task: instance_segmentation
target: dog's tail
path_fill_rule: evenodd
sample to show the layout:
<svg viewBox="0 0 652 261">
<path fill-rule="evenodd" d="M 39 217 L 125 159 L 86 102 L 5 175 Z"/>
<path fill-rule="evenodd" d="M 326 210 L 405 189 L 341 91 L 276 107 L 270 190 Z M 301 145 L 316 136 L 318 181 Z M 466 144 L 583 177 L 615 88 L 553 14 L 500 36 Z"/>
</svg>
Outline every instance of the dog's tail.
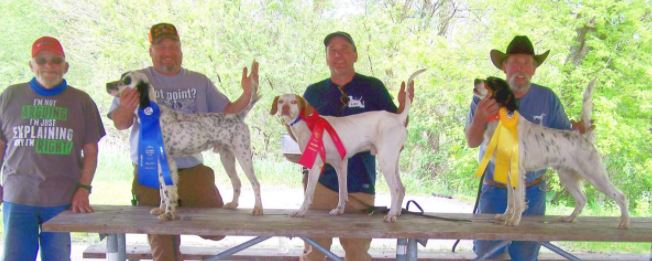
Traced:
<svg viewBox="0 0 652 261">
<path fill-rule="evenodd" d="M 261 96 L 259 92 L 259 83 L 255 81 L 252 85 L 252 96 L 250 101 L 248 105 L 238 114 L 238 118 L 244 119 L 248 113 L 259 100 L 260 100 Z"/>
<path fill-rule="evenodd" d="M 411 103 L 411 99 L 409 97 L 408 91 L 407 89 L 410 84 L 414 82 L 414 78 L 425 71 L 427 69 L 424 69 L 426 68 L 415 71 L 408 79 L 406 89 L 405 102 L 404 100 L 405 106 L 403 110 L 399 116 L 401 122 L 404 124 L 406 123 Z"/>
<path fill-rule="evenodd" d="M 590 140 L 593 140 L 592 122 L 592 110 L 593 106 L 592 101 L 592 96 L 596 80 L 595 77 L 587 86 L 583 95 L 583 103 L 581 117 L 582 122 L 586 131 L 585 135 L 589 137 Z"/>
</svg>

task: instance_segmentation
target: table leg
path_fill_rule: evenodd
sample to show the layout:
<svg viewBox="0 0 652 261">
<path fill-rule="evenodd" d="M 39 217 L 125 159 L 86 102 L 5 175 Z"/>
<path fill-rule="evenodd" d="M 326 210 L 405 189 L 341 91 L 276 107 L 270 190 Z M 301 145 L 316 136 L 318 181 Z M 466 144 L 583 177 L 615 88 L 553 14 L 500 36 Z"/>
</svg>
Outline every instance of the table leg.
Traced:
<svg viewBox="0 0 652 261">
<path fill-rule="evenodd" d="M 396 255 L 396 260 L 399 261 L 407 261 L 408 243 L 408 239 L 403 238 L 399 238 L 398 240 L 397 238 Z"/>
<path fill-rule="evenodd" d="M 554 252 L 567 259 L 568 260 L 576 261 L 580 261 L 581 259 L 562 249 L 558 247 L 547 241 L 541 241 L 540 244 L 545 247 Z"/>
<path fill-rule="evenodd" d="M 307 237 L 298 237 L 300 238 L 304 241 L 324 254 L 331 260 L 340 261 L 344 260 L 327 249 L 320 245 L 315 241 Z"/>
<path fill-rule="evenodd" d="M 479 257 L 476 257 L 475 261 L 481 260 L 485 260 L 496 252 L 501 248 L 509 244 L 512 241 L 502 241 L 501 243 L 497 245 L 489 251 Z"/>
<path fill-rule="evenodd" d="M 407 260 L 410 261 L 417 261 L 418 248 L 417 241 L 416 239 L 409 239 L 408 241 L 407 256 Z"/>
<path fill-rule="evenodd" d="M 122 261 L 126 260 L 126 245 L 125 234 L 117 233 L 119 234 L 109 234 L 107 240 L 107 251 L 106 260 L 111 261 Z"/>
<path fill-rule="evenodd" d="M 272 236 L 259 236 L 252 239 L 234 247 L 228 249 L 211 258 L 205 259 L 210 261 L 217 260 L 224 260 L 229 257 L 230 257 L 235 254 L 252 246 L 264 241 L 270 238 Z"/>
</svg>

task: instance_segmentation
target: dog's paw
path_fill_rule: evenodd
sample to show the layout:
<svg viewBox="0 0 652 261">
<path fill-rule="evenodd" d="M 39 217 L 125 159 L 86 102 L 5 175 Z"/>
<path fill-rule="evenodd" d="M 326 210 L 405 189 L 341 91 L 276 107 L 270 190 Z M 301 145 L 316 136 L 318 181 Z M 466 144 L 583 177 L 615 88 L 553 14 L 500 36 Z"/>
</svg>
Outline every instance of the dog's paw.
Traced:
<svg viewBox="0 0 652 261">
<path fill-rule="evenodd" d="M 504 214 L 496 214 L 494 217 L 495 220 L 501 222 L 506 221 L 506 215 Z"/>
<path fill-rule="evenodd" d="M 155 215 L 160 215 L 165 212 L 163 208 L 153 208 L 150 210 L 150 214 Z"/>
<path fill-rule="evenodd" d="M 301 210 L 297 210 L 299 211 L 294 211 L 290 213 L 290 216 L 293 217 L 304 217 L 306 212 L 307 211 Z"/>
<path fill-rule="evenodd" d="M 329 215 L 334 216 L 340 215 L 344 213 L 344 208 L 337 207 L 335 208 L 330 211 L 329 210 Z"/>
<path fill-rule="evenodd" d="M 234 202 L 230 202 L 226 204 L 225 204 L 223 208 L 228 209 L 237 209 L 238 205 L 238 203 Z"/>
<path fill-rule="evenodd" d="M 169 221 L 174 220 L 176 219 L 176 215 L 174 213 L 168 212 L 170 213 L 165 213 L 161 214 L 158 216 L 159 220 L 165 221 Z"/>
<path fill-rule="evenodd" d="M 398 217 L 396 216 L 398 215 L 389 215 L 389 214 L 384 217 L 384 222 L 389 223 L 394 223 L 396 222 Z"/>
<path fill-rule="evenodd" d="M 263 211 L 262 207 L 254 207 L 252 211 L 252 215 L 257 216 L 263 215 Z"/>
<path fill-rule="evenodd" d="M 506 218 L 505 221 L 505 225 L 510 226 L 518 226 L 520 223 L 520 218 L 510 217 L 512 218 Z"/>
<path fill-rule="evenodd" d="M 575 216 L 571 216 L 573 215 L 569 216 L 565 216 L 560 218 L 559 220 L 562 222 L 569 223 L 573 223 L 575 220 Z"/>
</svg>

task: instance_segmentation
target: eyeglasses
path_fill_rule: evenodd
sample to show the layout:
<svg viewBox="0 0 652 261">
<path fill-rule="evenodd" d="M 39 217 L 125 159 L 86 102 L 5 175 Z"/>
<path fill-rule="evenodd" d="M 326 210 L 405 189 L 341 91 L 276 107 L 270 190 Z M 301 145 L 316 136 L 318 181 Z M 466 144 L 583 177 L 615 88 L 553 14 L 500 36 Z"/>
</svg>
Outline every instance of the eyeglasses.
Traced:
<svg viewBox="0 0 652 261">
<path fill-rule="evenodd" d="M 54 57 L 53 57 L 48 60 L 47 58 L 43 57 L 38 57 L 34 58 L 35 63 L 39 65 L 44 65 L 47 63 L 58 65 L 62 64 L 64 61 L 65 60 L 61 57 L 56 56 Z"/>
</svg>

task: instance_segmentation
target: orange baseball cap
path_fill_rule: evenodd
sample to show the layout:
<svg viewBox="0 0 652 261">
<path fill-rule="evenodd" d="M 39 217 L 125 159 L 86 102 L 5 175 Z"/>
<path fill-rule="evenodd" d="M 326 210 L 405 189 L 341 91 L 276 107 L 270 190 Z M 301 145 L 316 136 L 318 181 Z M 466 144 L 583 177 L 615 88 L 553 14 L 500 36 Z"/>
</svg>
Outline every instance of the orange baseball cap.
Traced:
<svg viewBox="0 0 652 261">
<path fill-rule="evenodd" d="M 39 52 L 44 51 L 49 51 L 61 56 L 65 57 L 65 54 L 62 46 L 60 42 L 55 38 L 48 36 L 44 36 L 39 38 L 33 43 L 32 48 L 32 57 L 35 57 Z"/>
</svg>

